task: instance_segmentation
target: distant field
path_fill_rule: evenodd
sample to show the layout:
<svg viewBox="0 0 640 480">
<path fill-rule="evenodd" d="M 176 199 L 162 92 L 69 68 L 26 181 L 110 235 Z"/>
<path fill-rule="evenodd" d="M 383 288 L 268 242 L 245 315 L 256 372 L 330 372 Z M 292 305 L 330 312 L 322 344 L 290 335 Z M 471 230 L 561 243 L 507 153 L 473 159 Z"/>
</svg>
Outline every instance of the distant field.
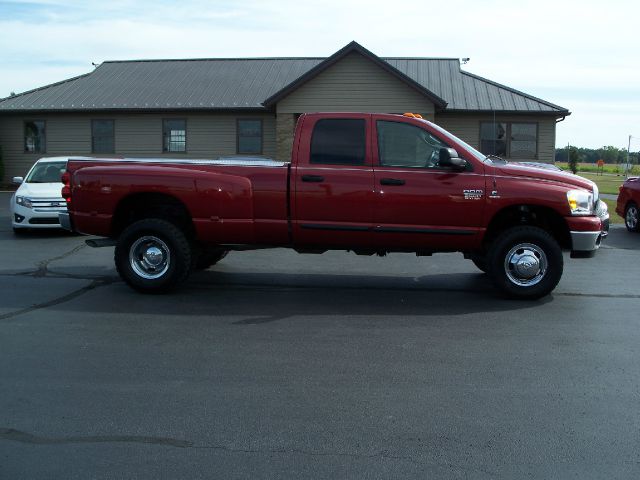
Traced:
<svg viewBox="0 0 640 480">
<path fill-rule="evenodd" d="M 616 174 L 622 175 L 624 173 L 625 165 L 623 164 L 605 164 L 603 167 L 603 173 Z M 578 172 L 591 172 L 595 173 L 600 171 L 596 165 L 592 163 L 578 163 Z M 638 165 L 632 165 L 629 174 L 636 175 L 640 173 L 640 169 Z M 564 170 L 570 170 L 566 162 L 555 162 L 555 165 Z"/>
</svg>

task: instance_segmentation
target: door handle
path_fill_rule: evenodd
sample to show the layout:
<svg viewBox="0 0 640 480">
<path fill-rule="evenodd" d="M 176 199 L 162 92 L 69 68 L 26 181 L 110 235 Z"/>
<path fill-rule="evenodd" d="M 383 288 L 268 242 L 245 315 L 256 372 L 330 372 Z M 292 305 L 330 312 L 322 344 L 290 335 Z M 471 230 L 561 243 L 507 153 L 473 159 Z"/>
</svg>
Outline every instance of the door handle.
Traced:
<svg viewBox="0 0 640 480">
<path fill-rule="evenodd" d="M 391 185 L 400 186 L 405 184 L 405 180 L 400 179 L 388 178 L 383 178 L 379 181 L 381 185 Z"/>
<path fill-rule="evenodd" d="M 302 177 L 301 178 L 303 182 L 322 182 L 324 181 L 324 177 L 315 175 L 302 175 Z"/>
</svg>

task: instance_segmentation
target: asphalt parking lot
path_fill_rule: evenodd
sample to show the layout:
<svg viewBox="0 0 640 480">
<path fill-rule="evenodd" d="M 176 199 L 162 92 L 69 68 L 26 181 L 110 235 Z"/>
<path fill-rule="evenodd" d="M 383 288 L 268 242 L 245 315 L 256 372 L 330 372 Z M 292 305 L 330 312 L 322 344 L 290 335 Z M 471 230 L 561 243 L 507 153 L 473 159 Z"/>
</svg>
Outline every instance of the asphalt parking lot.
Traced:
<svg viewBox="0 0 640 480">
<path fill-rule="evenodd" d="M 132 292 L 115 275 L 111 248 L 92 249 L 84 245 L 84 238 L 59 232 L 14 236 L 8 223 L 8 194 L 0 194 L 0 479 L 176 478 L 577 478 L 636 478 L 640 477 L 640 237 L 616 226 L 594 260 L 566 260 L 564 277 L 552 296 L 536 302 L 508 301 L 494 291 L 487 278 L 459 254 L 441 254 L 428 259 L 398 253 L 381 259 L 338 252 L 303 256 L 284 250 L 232 253 L 215 268 L 193 275 L 184 289 L 172 295 L 146 296 Z"/>
</svg>

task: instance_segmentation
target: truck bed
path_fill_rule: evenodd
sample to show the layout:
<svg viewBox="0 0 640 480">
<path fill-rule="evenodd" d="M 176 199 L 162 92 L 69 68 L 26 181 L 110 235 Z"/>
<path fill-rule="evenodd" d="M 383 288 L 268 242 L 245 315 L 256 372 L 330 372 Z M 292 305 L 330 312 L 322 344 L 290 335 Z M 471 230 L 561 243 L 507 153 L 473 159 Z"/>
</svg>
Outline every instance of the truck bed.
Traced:
<svg viewBox="0 0 640 480">
<path fill-rule="evenodd" d="M 96 159 L 83 157 L 69 159 L 68 170 L 72 178 L 74 200 L 69 206 L 77 231 L 112 237 L 119 232 L 114 226 L 114 218 L 127 212 L 137 200 L 144 201 L 144 195 L 164 195 L 181 203 L 188 210 L 198 237 L 203 240 L 215 239 L 217 243 L 246 243 L 250 241 L 284 246 L 289 243 L 288 224 L 288 188 L 289 164 L 262 157 L 226 157 L 200 160 L 155 158 L 133 159 Z"/>
</svg>

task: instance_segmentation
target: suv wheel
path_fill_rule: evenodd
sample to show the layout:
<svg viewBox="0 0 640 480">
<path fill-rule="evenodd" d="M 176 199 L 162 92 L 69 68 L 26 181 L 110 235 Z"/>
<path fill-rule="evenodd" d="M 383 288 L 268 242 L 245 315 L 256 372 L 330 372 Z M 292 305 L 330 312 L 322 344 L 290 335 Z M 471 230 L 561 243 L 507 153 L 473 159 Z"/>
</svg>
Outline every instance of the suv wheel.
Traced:
<svg viewBox="0 0 640 480">
<path fill-rule="evenodd" d="M 117 241 L 114 257 L 117 270 L 122 279 L 131 287 L 143 293 L 159 293 L 171 290 L 187 279 L 191 271 L 193 259 L 191 245 L 182 231 L 170 222 L 160 219 L 143 219 L 132 224 L 124 230 Z"/>
<path fill-rule="evenodd" d="M 495 239 L 489 250 L 487 258 L 488 273 L 494 284 L 501 290 L 511 297 L 525 299 L 537 299 L 550 293 L 557 285 L 562 275 L 563 269 L 563 258 L 561 249 L 556 240 L 546 231 L 536 227 L 528 226 L 520 226 L 507 229 Z"/>
<path fill-rule="evenodd" d="M 639 211 L 638 207 L 635 203 L 631 202 L 626 206 L 625 213 L 625 225 L 628 231 L 632 232 L 636 232 L 640 231 Z"/>
</svg>

